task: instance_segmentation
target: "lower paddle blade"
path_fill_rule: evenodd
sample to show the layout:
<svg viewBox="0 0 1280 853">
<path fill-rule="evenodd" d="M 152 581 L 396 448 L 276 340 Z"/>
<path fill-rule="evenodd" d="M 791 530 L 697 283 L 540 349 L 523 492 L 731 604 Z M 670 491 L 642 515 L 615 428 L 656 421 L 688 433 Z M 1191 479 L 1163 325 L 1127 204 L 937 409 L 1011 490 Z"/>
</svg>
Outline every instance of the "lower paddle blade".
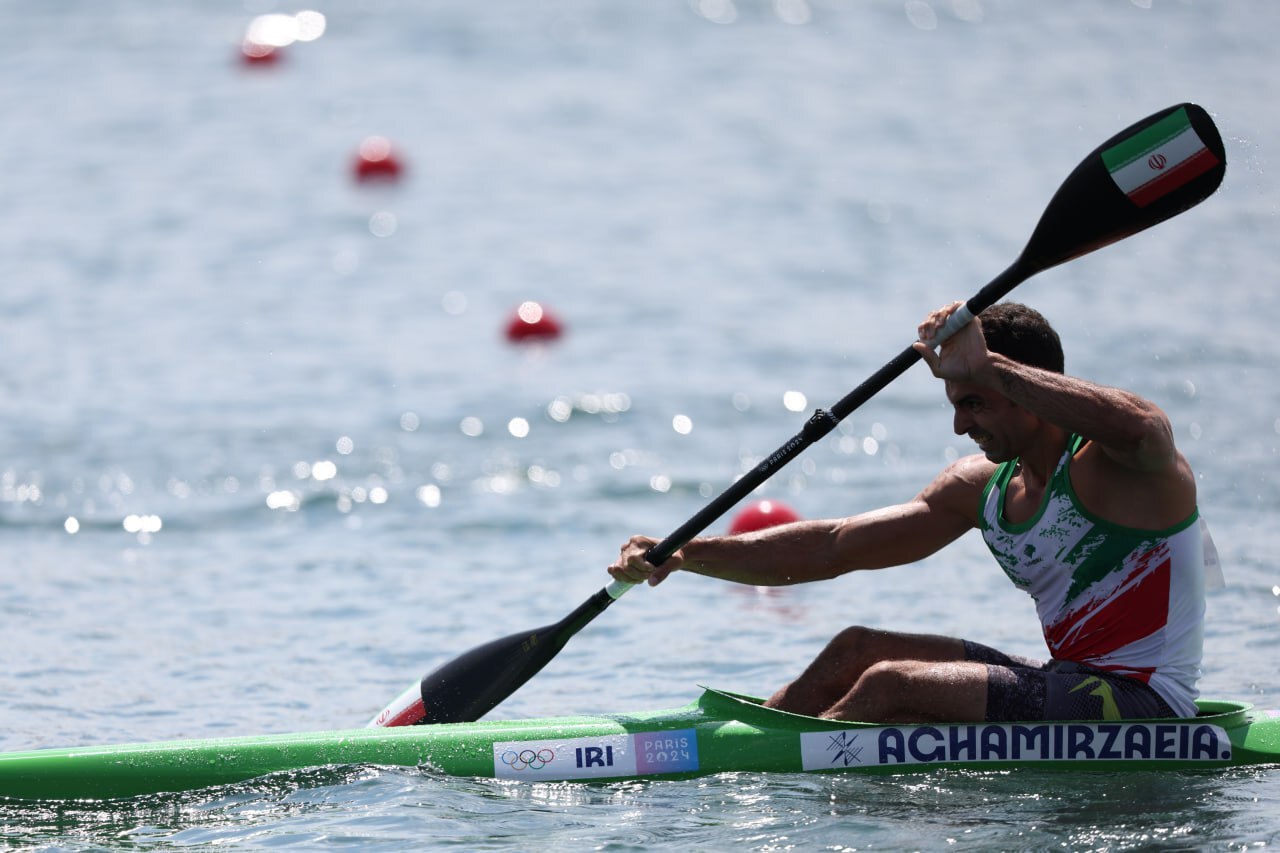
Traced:
<svg viewBox="0 0 1280 853">
<path fill-rule="evenodd" d="M 478 719 L 513 693 L 540 670 L 558 653 L 568 639 L 560 633 L 558 623 L 531 631 L 513 634 L 484 644 L 441 666 L 424 676 L 420 684 L 423 712 L 422 723 L 470 722 Z"/>
<path fill-rule="evenodd" d="M 368 727 L 393 727 L 454 722 L 472 722 L 493 708 L 544 667 L 563 645 L 567 638 L 557 640 L 559 624 L 515 634 L 479 646 L 432 671 L 391 702 L 369 722 Z"/>
<path fill-rule="evenodd" d="M 1219 187 L 1225 173 L 1226 155 L 1221 136 L 1207 112 L 1195 104 L 1183 103 L 1153 114 L 1112 137 L 1092 152 L 1066 179 L 1045 210 L 1022 256 L 1033 270 L 1043 270 L 1122 239 L 1172 217 L 1203 201 Z"/>
<path fill-rule="evenodd" d="M 370 726 L 395 726 L 475 721 L 495 707 L 545 667 L 573 636 L 601 613 L 632 585 L 615 581 L 594 594 L 561 621 L 531 631 L 516 633 L 479 646 L 428 673 L 415 688 L 411 688 L 391 703 L 371 721 Z"/>
<path fill-rule="evenodd" d="M 370 728 L 423 725 L 438 722 L 470 722 L 478 720 L 537 674 L 566 643 L 570 635 L 561 633 L 561 622 L 538 629 L 493 640 L 437 667 L 389 703 L 369 723 Z"/>
</svg>

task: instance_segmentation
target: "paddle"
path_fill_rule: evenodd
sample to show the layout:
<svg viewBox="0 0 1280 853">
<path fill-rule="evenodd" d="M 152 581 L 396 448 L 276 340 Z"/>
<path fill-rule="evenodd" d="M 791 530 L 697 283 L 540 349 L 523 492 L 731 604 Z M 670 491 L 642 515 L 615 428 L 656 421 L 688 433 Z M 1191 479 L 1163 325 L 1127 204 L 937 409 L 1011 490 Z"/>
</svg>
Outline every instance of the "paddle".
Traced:
<svg viewBox="0 0 1280 853">
<path fill-rule="evenodd" d="M 1049 203 L 1021 255 L 955 313 L 934 342 L 939 343 L 1028 278 L 1044 270 L 1144 230 L 1203 201 L 1217 189 L 1225 172 L 1225 149 L 1213 121 L 1201 107 L 1187 103 L 1168 108 L 1139 121 L 1100 145 L 1068 176 Z M 386 726 L 477 720 L 540 671 L 570 639 L 633 586 L 617 580 L 600 590 L 559 622 L 485 643 L 434 670 L 385 708 L 369 725 Z M 810 445 L 827 435 L 837 424 L 914 364 L 921 357 L 910 345 L 827 411 L 817 410 L 797 434 L 646 554 L 653 565 L 661 564 Z"/>
</svg>

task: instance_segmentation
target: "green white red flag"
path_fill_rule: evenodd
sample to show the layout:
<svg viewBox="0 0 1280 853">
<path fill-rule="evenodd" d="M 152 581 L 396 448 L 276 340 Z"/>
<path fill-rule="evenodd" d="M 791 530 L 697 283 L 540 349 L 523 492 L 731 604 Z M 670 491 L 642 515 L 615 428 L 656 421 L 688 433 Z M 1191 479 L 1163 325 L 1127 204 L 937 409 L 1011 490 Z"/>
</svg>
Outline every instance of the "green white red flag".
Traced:
<svg viewBox="0 0 1280 853">
<path fill-rule="evenodd" d="M 1196 132 L 1184 108 L 1180 108 L 1144 130 L 1104 151 L 1101 155 L 1105 165 L 1118 187 L 1139 207 L 1144 207 L 1218 165 L 1219 160 L 1205 145 Z"/>
</svg>

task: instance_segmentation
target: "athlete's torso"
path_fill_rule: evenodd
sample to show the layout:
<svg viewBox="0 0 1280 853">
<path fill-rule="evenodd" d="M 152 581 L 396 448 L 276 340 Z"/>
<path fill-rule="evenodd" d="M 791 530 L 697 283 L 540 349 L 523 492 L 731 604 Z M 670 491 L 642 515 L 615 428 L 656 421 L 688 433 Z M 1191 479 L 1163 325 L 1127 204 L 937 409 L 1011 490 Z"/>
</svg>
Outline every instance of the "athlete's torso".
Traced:
<svg viewBox="0 0 1280 853">
<path fill-rule="evenodd" d="M 1033 597 L 1052 658 L 1073 661 L 1139 679 L 1151 685 L 1178 714 L 1193 715 L 1202 650 L 1204 603 L 1204 555 L 1197 510 L 1170 529 L 1155 531 L 1121 527 L 1094 516 L 1079 502 L 1070 480 L 1071 459 L 1085 442 L 1073 436 L 1049 483 L 1038 511 L 1024 522 L 1010 523 L 1004 516 L 1005 490 L 1017 466 L 1017 460 L 999 465 L 983 492 L 981 531 L 988 546 L 1009 578 Z"/>
</svg>

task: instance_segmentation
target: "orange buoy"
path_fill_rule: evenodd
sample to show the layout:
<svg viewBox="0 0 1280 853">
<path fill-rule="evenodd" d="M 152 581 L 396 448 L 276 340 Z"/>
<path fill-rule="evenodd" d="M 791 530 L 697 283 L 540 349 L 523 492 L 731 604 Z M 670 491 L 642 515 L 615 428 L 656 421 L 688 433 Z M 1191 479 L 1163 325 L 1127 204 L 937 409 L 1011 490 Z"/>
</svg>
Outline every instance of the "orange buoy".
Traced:
<svg viewBox="0 0 1280 853">
<path fill-rule="evenodd" d="M 354 173 L 357 180 L 362 181 L 378 180 L 393 181 L 401 177 L 403 166 L 393 150 L 389 140 L 382 136 L 369 136 L 359 144 L 354 166 Z"/>
<path fill-rule="evenodd" d="M 561 323 L 539 303 L 534 301 L 524 301 L 518 308 L 506 327 L 506 338 L 512 343 L 520 343 L 538 340 L 548 340 L 560 337 L 562 330 Z"/>
<path fill-rule="evenodd" d="M 762 500 L 743 509 L 734 517 L 730 529 L 731 534 L 745 533 L 800 520 L 799 516 L 791 509 L 782 503 L 770 500 Z"/>
</svg>

